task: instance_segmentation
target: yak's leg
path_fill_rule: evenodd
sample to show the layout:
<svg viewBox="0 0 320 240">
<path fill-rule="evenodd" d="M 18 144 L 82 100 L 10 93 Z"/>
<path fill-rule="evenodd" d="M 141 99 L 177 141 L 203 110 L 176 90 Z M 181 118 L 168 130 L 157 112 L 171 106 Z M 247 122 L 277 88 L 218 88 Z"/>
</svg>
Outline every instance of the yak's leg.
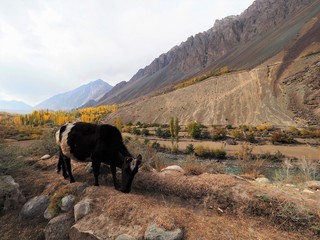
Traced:
<svg viewBox="0 0 320 240">
<path fill-rule="evenodd" d="M 59 158 L 57 166 L 57 172 L 59 173 L 61 170 L 62 167 L 62 173 L 65 179 L 67 179 L 69 176 L 66 169 L 66 165 L 65 156 L 63 154 L 61 148 L 59 151 Z"/>
<path fill-rule="evenodd" d="M 100 161 L 96 159 L 92 159 L 92 166 L 95 179 L 95 184 L 93 185 L 98 186 L 99 186 L 99 182 L 98 179 L 100 172 L 100 166 L 101 162 Z"/>
<path fill-rule="evenodd" d="M 116 174 L 116 166 L 112 165 L 110 166 L 113 179 L 115 189 L 119 190 L 121 186 L 120 185 L 117 179 Z"/>
<path fill-rule="evenodd" d="M 64 162 L 65 162 L 68 174 L 70 177 L 70 183 L 71 183 L 75 182 L 74 178 L 72 174 L 71 163 L 71 159 L 69 157 L 65 156 L 64 158 Z"/>
</svg>

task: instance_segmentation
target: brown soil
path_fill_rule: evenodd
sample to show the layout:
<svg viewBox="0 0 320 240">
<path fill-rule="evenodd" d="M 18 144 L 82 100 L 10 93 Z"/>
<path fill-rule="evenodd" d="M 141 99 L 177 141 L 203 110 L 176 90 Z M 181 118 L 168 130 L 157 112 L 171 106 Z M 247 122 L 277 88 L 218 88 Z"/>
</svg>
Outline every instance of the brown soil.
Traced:
<svg viewBox="0 0 320 240">
<path fill-rule="evenodd" d="M 86 173 L 84 169 L 85 164 L 73 163 L 73 169 L 75 178 L 78 183 L 86 182 L 90 185 L 81 196 L 78 196 L 78 200 L 88 198 L 93 200 L 93 211 L 77 223 L 91 230 L 98 236 L 108 239 L 113 239 L 118 235 L 126 233 L 136 237 L 143 236 L 144 231 L 150 224 L 155 223 L 169 230 L 179 227 L 184 231 L 185 239 L 318 239 L 308 227 L 297 225 L 293 222 L 289 224 L 291 218 L 282 218 L 277 215 L 275 209 L 281 209 L 282 204 L 291 203 L 311 210 L 316 218 L 312 224 L 319 224 L 320 207 L 316 199 L 306 198 L 293 190 L 270 186 L 260 186 L 225 175 L 219 175 L 203 174 L 199 176 L 171 176 L 165 178 L 161 177 L 157 173 L 143 172 L 138 173 L 133 184 L 133 191 L 129 194 L 124 194 L 114 189 L 112 185 L 111 176 L 107 178 L 107 184 L 104 180 L 101 187 L 93 187 L 93 174 Z M 10 173 L 19 184 L 24 194 L 28 199 L 41 194 L 48 194 L 52 196 L 55 191 L 69 184 L 61 175 L 57 175 L 56 170 L 57 156 L 47 160 L 38 160 L 39 158 L 27 158 L 26 163 L 32 167 Z M 18 217 L 19 209 L 6 212 L 0 217 L 1 225 L 0 224 L 1 239 L 44 239 L 44 229 L 48 221 L 44 219 L 36 219 L 26 222 L 21 222 Z M 263 206 L 255 197 L 262 193 L 269 195 L 271 205 Z M 297 217 L 301 216 L 299 212 L 292 212 Z"/>
</svg>

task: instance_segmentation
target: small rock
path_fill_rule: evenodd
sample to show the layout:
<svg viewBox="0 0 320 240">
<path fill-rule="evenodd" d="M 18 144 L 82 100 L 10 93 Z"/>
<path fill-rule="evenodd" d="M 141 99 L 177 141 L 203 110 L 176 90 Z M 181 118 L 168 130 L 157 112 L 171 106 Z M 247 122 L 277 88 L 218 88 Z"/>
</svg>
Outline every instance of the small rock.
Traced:
<svg viewBox="0 0 320 240">
<path fill-rule="evenodd" d="M 48 220 L 52 219 L 52 218 L 55 216 L 51 214 L 48 208 L 47 208 L 44 213 L 44 218 Z"/>
<path fill-rule="evenodd" d="M 260 183 L 265 184 L 266 183 L 270 183 L 270 180 L 269 179 L 264 177 L 259 177 L 261 178 L 256 178 L 255 181 L 256 183 Z"/>
<path fill-rule="evenodd" d="M 91 200 L 87 199 L 77 203 L 74 207 L 74 217 L 76 222 L 80 219 L 86 215 L 90 212 L 90 208 Z"/>
<path fill-rule="evenodd" d="M 115 240 L 135 240 L 137 239 L 127 234 L 122 234 L 118 236 L 118 238 L 117 236 Z"/>
<path fill-rule="evenodd" d="M 166 229 L 161 228 L 154 224 L 152 225 L 150 225 L 145 232 L 145 234 L 144 236 L 146 240 L 179 240 L 183 239 L 183 232 L 182 230 L 178 228 L 174 230 L 170 231 L 164 230 Z"/>
<path fill-rule="evenodd" d="M 162 169 L 160 173 L 160 176 L 173 175 L 179 175 L 177 174 L 181 175 L 185 174 L 185 172 L 180 166 L 176 165 L 172 165 Z"/>
<path fill-rule="evenodd" d="M 285 186 L 290 187 L 294 187 L 295 189 L 296 185 L 290 184 L 285 184 Z"/>
<path fill-rule="evenodd" d="M 48 154 L 47 154 L 43 156 L 42 155 L 41 160 L 46 160 L 52 157 Z"/>
<path fill-rule="evenodd" d="M 0 176 L 0 207 L 1 205 L 0 211 L 3 210 L 5 211 L 11 209 L 15 209 L 21 204 L 25 202 L 26 200 L 21 191 L 20 190 L 19 184 L 15 182 L 11 175 L 6 175 L 4 176 Z"/>
<path fill-rule="evenodd" d="M 64 197 L 61 200 L 61 210 L 65 212 L 66 212 L 72 209 L 73 206 L 75 202 L 75 198 L 76 199 L 74 195 L 68 195 Z"/>
<path fill-rule="evenodd" d="M 44 231 L 45 233 L 45 239 L 48 240 L 65 240 L 69 239 L 69 232 L 71 228 L 74 223 L 74 219 L 72 215 L 73 214 L 62 214 L 50 220 L 46 227 Z"/>
<path fill-rule="evenodd" d="M 314 192 L 308 189 L 304 189 L 302 192 L 302 193 L 313 194 L 314 194 Z"/>
<path fill-rule="evenodd" d="M 40 195 L 42 196 L 37 196 L 31 199 L 26 203 L 25 203 L 20 212 L 20 218 L 24 220 L 27 219 L 36 218 L 44 215 L 44 213 L 49 203 L 49 196 L 45 195 Z"/>
</svg>

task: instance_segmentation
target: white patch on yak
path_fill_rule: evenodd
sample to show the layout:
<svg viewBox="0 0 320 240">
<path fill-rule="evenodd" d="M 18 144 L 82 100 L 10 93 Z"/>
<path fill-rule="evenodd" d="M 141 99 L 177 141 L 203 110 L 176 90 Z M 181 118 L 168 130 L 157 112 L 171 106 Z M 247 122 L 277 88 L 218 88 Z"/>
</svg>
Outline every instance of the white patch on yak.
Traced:
<svg viewBox="0 0 320 240">
<path fill-rule="evenodd" d="M 130 164 L 130 168 L 132 172 L 136 167 L 137 165 L 137 159 L 133 159 Z"/>
<path fill-rule="evenodd" d="M 73 155 L 70 152 L 70 146 L 68 144 L 68 136 L 72 128 L 74 127 L 75 123 L 68 123 L 67 125 L 66 123 L 66 128 L 62 134 L 61 139 L 60 146 L 62 151 L 64 155 L 72 159 L 75 159 Z"/>
</svg>

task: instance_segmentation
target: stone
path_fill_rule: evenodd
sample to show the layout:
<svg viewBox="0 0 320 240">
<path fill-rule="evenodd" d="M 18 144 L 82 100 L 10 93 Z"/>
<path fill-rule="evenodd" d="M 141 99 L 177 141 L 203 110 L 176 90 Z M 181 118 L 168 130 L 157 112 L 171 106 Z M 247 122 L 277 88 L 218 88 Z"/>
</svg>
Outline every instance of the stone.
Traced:
<svg viewBox="0 0 320 240">
<path fill-rule="evenodd" d="M 94 232 L 90 230 L 81 230 L 77 224 L 76 224 L 72 226 L 69 233 L 69 239 L 72 240 L 80 240 L 78 239 L 85 240 L 102 240 L 104 239 L 94 234 Z"/>
<path fill-rule="evenodd" d="M 61 199 L 61 210 L 65 212 L 70 211 L 72 209 L 75 202 L 76 198 L 75 196 L 70 194 L 66 196 Z"/>
<path fill-rule="evenodd" d="M 168 231 L 164 229 L 159 227 L 155 224 L 153 224 L 149 226 L 145 232 L 144 238 L 147 240 L 179 240 L 183 239 L 183 232 L 182 230 L 178 228 L 174 230 L 170 231 Z"/>
<path fill-rule="evenodd" d="M 20 190 L 19 184 L 15 182 L 11 175 L 6 175 L 4 176 L 0 176 L 0 207 L 1 205 L 0 212 L 1 210 L 5 211 L 11 209 L 17 209 L 19 205 L 24 203 L 26 200 L 21 191 Z"/>
<path fill-rule="evenodd" d="M 185 172 L 180 166 L 176 165 L 173 165 L 169 166 L 165 168 L 163 168 L 160 172 L 160 176 L 173 175 L 184 175 L 185 173 Z"/>
<path fill-rule="evenodd" d="M 256 183 L 260 183 L 265 184 L 266 183 L 270 183 L 270 180 L 269 179 L 264 177 L 259 177 L 261 178 L 256 178 L 255 181 Z"/>
<path fill-rule="evenodd" d="M 47 154 L 43 156 L 42 155 L 41 160 L 46 160 L 52 157 L 48 154 Z"/>
<path fill-rule="evenodd" d="M 45 239 L 48 240 L 65 240 L 69 239 L 69 232 L 71 228 L 74 223 L 74 220 L 73 215 L 69 213 L 65 213 L 58 216 L 50 220 L 46 227 L 44 231 L 45 233 Z"/>
<path fill-rule="evenodd" d="M 308 189 L 304 189 L 302 192 L 302 193 L 313 194 L 314 194 L 314 192 Z"/>
<path fill-rule="evenodd" d="M 31 199 L 26 203 L 25 203 L 20 212 L 20 215 L 19 215 L 22 220 L 31 219 L 39 217 L 43 217 L 47 207 L 48 207 L 49 201 L 49 196 L 45 195 L 40 195 L 42 196 L 37 196 Z"/>
<path fill-rule="evenodd" d="M 135 240 L 137 239 L 127 234 L 122 234 L 118 236 L 118 238 L 117 236 L 115 240 Z"/>
<path fill-rule="evenodd" d="M 52 218 L 55 216 L 51 214 L 48 208 L 47 208 L 44 213 L 44 218 L 48 220 L 52 219 Z"/>
<path fill-rule="evenodd" d="M 76 222 L 86 215 L 90 212 L 90 207 L 91 201 L 90 199 L 86 199 L 82 201 L 77 203 L 74 207 L 74 218 Z"/>
</svg>

